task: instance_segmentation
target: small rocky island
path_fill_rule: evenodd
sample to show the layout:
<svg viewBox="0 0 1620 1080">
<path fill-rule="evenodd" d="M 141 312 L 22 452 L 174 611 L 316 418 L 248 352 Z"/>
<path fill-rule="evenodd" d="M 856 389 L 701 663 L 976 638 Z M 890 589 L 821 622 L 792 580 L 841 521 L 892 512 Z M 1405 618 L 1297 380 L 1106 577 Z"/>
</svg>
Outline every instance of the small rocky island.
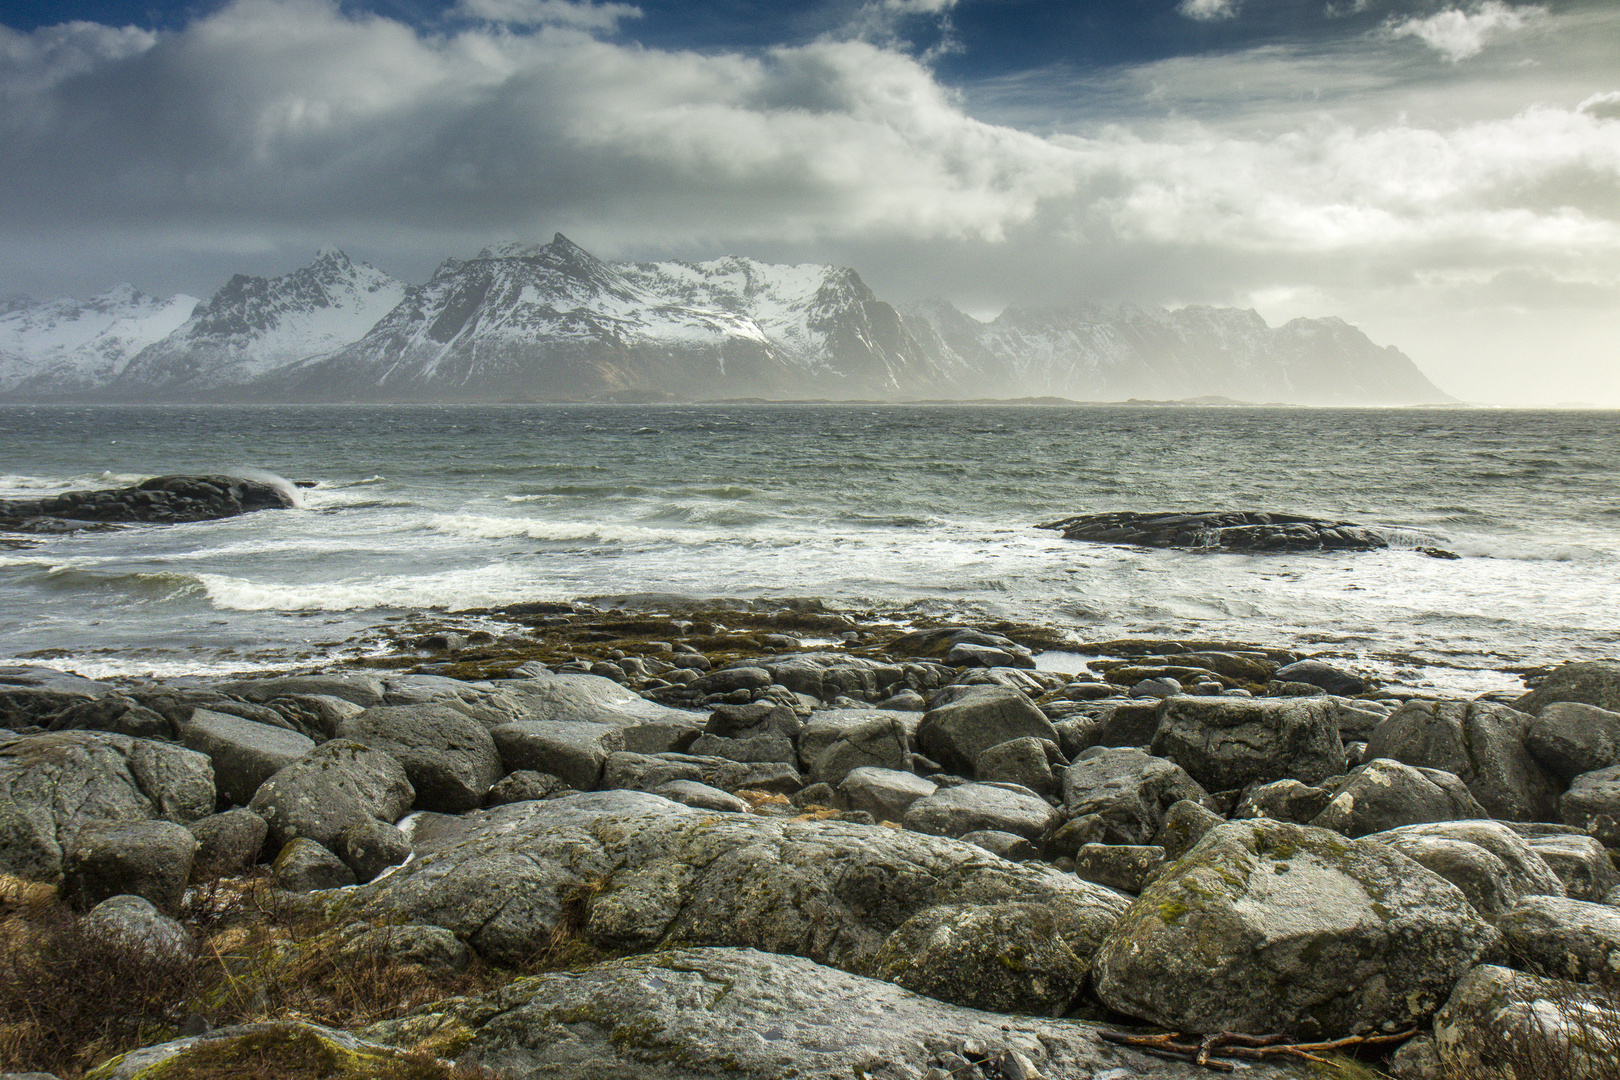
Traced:
<svg viewBox="0 0 1620 1080">
<path fill-rule="evenodd" d="M 0 532 L 60 532 L 84 527 L 88 523 L 177 523 L 219 519 L 265 509 L 288 509 L 296 504 L 291 493 L 273 484 L 232 475 L 170 475 L 151 478 L 129 488 L 71 491 L 36 500 L 0 500 Z"/>
<path fill-rule="evenodd" d="M 1212 511 L 1184 513 L 1117 512 L 1077 515 L 1043 524 L 1038 527 L 1061 531 L 1065 539 L 1154 547 L 1253 553 L 1326 550 L 1367 551 L 1390 547 L 1388 540 L 1373 529 L 1346 522 L 1334 522 L 1281 513 L 1250 511 Z"/>
<path fill-rule="evenodd" d="M 1034 654 L 1063 640 L 1038 626 L 898 624 L 807 602 L 692 603 L 653 598 L 617 606 L 533 603 L 396 628 L 395 652 L 356 667 L 222 680 L 96 682 L 42 666 L 0 669 L 0 1054 L 0 1068 L 111 1080 L 261 1075 L 282 1077 L 987 1080 L 1182 1078 L 1241 1068 L 1250 1077 L 1494 1077 L 1543 1053 L 1563 1053 L 1568 1076 L 1614 1076 L 1615 1008 L 1607 986 L 1620 952 L 1620 660 L 1571 664 L 1535 674 L 1525 695 L 1459 698 L 1378 683 L 1335 660 L 1244 643 L 1131 640 L 1084 645 L 1098 659 L 1080 676 L 1038 671 Z"/>
</svg>

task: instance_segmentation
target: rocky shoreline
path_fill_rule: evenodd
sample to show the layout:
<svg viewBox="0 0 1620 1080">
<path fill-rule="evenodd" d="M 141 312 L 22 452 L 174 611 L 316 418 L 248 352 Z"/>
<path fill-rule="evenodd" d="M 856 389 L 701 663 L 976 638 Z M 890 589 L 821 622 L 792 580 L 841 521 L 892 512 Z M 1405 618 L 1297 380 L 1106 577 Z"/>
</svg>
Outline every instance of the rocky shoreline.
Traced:
<svg viewBox="0 0 1620 1080">
<path fill-rule="evenodd" d="M 1333 659 L 1232 642 L 1112 641 L 1080 676 L 1038 670 L 1036 653 L 1074 644 L 1041 627 L 877 621 L 811 601 L 704 604 L 643 597 L 617 604 L 529 604 L 393 626 L 395 651 L 356 667 L 222 680 L 96 682 L 42 666 L 0 667 L 0 931 L 12 945 L 49 924 L 230 978 L 158 997 L 120 1039 L 32 1058 L 0 1036 L 1 1067 L 120 1079 L 225 1075 L 221 1063 L 250 1058 L 275 1075 L 416 1077 L 867 1077 L 891 1080 L 1177 1077 L 1242 1066 L 1255 1078 L 1317 1075 L 1313 1058 L 1336 1061 L 1345 1075 L 1496 1077 L 1504 1051 L 1545 1040 L 1547 1008 L 1563 1011 L 1565 1056 L 1583 1017 L 1615 1015 L 1609 988 L 1620 947 L 1620 660 L 1570 664 L 1535 675 L 1524 695 L 1463 698 L 1384 684 Z M 276 1006 L 297 974 L 328 954 L 418 987 L 399 1007 L 363 1015 Z M 1611 1076 L 1620 1064 L 1589 1047 L 1564 1076 Z M 273 949 L 241 929 L 265 910 L 282 913 Z"/>
</svg>

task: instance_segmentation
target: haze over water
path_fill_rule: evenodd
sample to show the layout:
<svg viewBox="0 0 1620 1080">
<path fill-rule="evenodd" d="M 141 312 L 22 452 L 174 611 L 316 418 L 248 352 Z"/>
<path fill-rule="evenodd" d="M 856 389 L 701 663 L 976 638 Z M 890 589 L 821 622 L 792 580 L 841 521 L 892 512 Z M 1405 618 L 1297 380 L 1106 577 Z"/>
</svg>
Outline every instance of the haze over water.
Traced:
<svg viewBox="0 0 1620 1080">
<path fill-rule="evenodd" d="M 1080 641 L 1132 635 L 1223 639 L 1345 654 L 1394 678 L 1484 690 L 1518 685 L 1499 668 L 1620 654 L 1620 497 L 1616 413 L 1087 407 L 794 405 L 392 407 L 0 407 L 0 498 L 124 484 L 158 473 L 258 470 L 318 484 L 302 493 L 304 508 L 221 521 L 47 537 L 38 547 L 0 550 L 0 657 L 37 656 L 88 675 L 211 673 L 314 663 L 369 647 L 369 629 L 406 612 L 641 593 L 715 597 L 822 597 L 835 606 L 1022 620 L 1067 628 Z M 1267 509 L 1384 526 L 1400 546 L 1388 551 L 1255 557 L 1110 547 L 1067 541 L 1035 524 L 1078 512 Z M 1410 548 L 1438 545 L 1465 557 L 1441 561 Z"/>
</svg>

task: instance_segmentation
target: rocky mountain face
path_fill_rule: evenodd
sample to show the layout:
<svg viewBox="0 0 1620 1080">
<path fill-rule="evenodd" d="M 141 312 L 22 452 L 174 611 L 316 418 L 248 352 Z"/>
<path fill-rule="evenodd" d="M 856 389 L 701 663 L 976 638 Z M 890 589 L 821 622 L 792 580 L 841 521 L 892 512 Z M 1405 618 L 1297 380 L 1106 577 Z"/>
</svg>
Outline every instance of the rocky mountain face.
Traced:
<svg viewBox="0 0 1620 1080">
<path fill-rule="evenodd" d="M 0 299 L 0 394 L 28 397 L 69 395 L 98 389 L 119 378 L 133 357 L 182 326 L 198 302 L 194 297 L 179 295 L 165 299 L 148 296 L 125 283 L 87 301 L 63 298 L 38 303 L 18 296 Z"/>
<path fill-rule="evenodd" d="M 1362 332 L 1336 318 L 1298 319 L 1273 329 L 1254 311 L 1197 306 L 1171 311 L 1136 308 L 1008 309 L 990 323 L 979 323 L 940 300 L 902 307 L 903 326 L 961 383 L 1001 386 L 998 396 L 1051 395 L 1081 400 L 1170 399 L 1222 396 L 1251 401 L 1328 405 L 1383 405 L 1450 401 L 1398 349 L 1377 347 Z"/>
<path fill-rule="evenodd" d="M 474 401 L 586 399 L 857 398 L 887 399 L 1058 396 L 1083 400 L 1172 399 L 1212 396 L 1306 404 L 1406 404 L 1449 401 L 1399 350 L 1374 346 L 1361 332 L 1337 319 L 1300 320 L 1272 329 L 1255 312 L 1192 306 L 1174 312 L 1135 308 L 1009 309 L 990 323 L 981 323 L 939 299 L 895 307 L 878 298 L 853 270 L 819 265 L 772 265 L 734 256 L 703 262 L 606 264 L 559 234 L 551 244 L 491 246 L 469 260 L 447 260 L 424 285 L 408 286 L 337 251 L 322 251 L 311 265 L 277 278 L 234 277 L 207 302 L 152 300 L 124 287 L 86 304 L 0 302 L 0 394 L 17 399 L 81 396 L 133 400 L 331 401 Z"/>
<path fill-rule="evenodd" d="M 399 304 L 407 286 L 369 265 L 353 263 L 341 250 L 321 250 L 311 265 L 271 279 L 236 275 L 182 325 L 160 341 L 141 351 L 113 382 L 116 389 L 138 396 L 237 390 L 306 357 L 327 353 L 357 339 Z"/>
<path fill-rule="evenodd" d="M 391 399 L 472 400 L 539 399 L 639 392 L 689 397 L 824 395 L 842 397 L 899 396 L 938 386 L 892 307 L 878 300 L 853 271 L 817 266 L 771 266 L 737 258 L 712 262 L 609 265 L 559 235 L 548 246 L 488 248 L 468 261 L 447 260 L 426 284 L 409 290 L 402 303 L 355 343 L 280 373 L 269 383 L 296 400 L 380 396 Z"/>
</svg>

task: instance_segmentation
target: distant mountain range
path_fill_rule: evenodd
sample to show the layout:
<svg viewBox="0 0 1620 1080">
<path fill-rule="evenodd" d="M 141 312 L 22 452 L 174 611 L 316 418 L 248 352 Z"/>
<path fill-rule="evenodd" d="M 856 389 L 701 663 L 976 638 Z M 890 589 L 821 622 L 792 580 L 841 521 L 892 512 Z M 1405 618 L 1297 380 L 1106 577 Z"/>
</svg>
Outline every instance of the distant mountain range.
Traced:
<svg viewBox="0 0 1620 1080">
<path fill-rule="evenodd" d="M 812 264 L 773 265 L 733 256 L 705 262 L 605 263 L 559 234 L 549 245 L 489 247 L 470 260 L 446 260 L 426 283 L 411 287 L 336 250 L 322 250 L 311 265 L 274 279 L 235 276 L 209 300 L 149 297 L 124 284 L 90 301 L 0 299 L 0 400 L 233 401 L 501 401 L 771 398 L 874 399 L 1060 397 L 1082 400 L 1225 398 L 1316 405 L 1401 405 L 1451 402 L 1394 346 L 1382 348 L 1339 319 L 1297 319 L 1274 329 L 1252 311 L 1194 306 L 1173 311 L 1133 308 L 1011 308 L 982 324 L 941 299 L 894 306 L 879 299 L 853 270 Z"/>
</svg>

